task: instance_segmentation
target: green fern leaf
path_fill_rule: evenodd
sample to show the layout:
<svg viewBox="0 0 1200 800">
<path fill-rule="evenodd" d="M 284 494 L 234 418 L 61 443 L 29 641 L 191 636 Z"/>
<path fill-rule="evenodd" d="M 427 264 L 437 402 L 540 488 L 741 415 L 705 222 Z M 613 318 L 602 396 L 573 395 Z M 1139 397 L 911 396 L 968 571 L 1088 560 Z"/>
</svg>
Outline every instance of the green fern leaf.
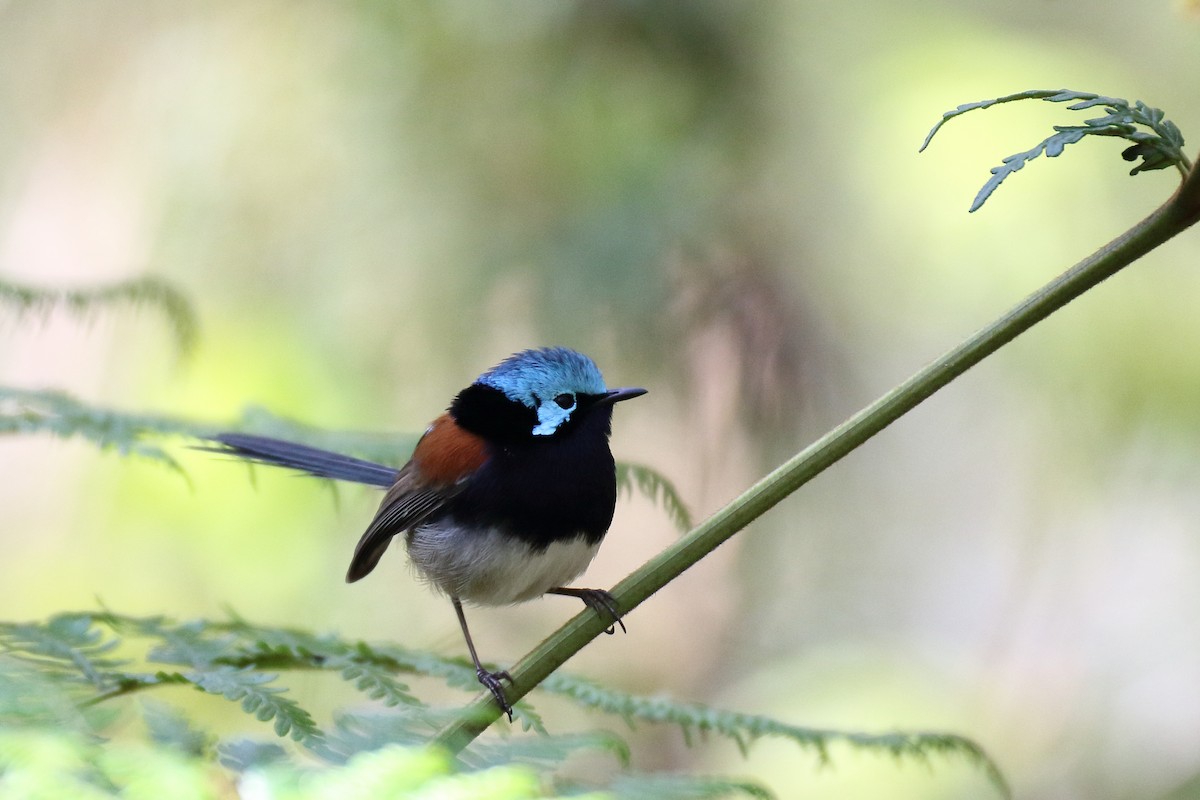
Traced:
<svg viewBox="0 0 1200 800">
<path fill-rule="evenodd" d="M 514 761 L 547 767 L 557 765 L 576 752 L 584 750 L 600 751 L 614 757 L 623 768 L 629 768 L 632 762 L 632 754 L 628 743 L 621 737 L 606 731 L 594 731 L 582 733 L 513 737 L 475 742 L 460 756 L 474 768 L 504 764 Z"/>
<path fill-rule="evenodd" d="M 307 711 L 300 707 L 294 700 L 280 696 L 284 689 L 265 685 L 276 679 L 276 675 L 245 668 L 219 666 L 211 670 L 184 673 L 184 677 L 195 687 L 207 693 L 222 696 L 241 705 L 242 709 L 262 721 L 274 720 L 274 732 L 281 737 L 289 735 L 296 741 L 312 746 L 323 744 L 325 736 Z"/>
<path fill-rule="evenodd" d="M 185 297 L 168 283 L 156 277 L 143 277 L 95 287 L 80 289 L 55 289 L 31 286 L 0 280 L 0 303 L 15 308 L 17 313 L 45 312 L 53 308 L 64 308 L 75 315 L 82 316 L 92 313 L 99 307 L 119 303 L 128 303 L 134 306 L 151 305 L 159 307 L 165 314 L 172 327 L 178 348 L 185 354 L 192 352 L 196 341 L 198 326 L 194 312 Z"/>
<path fill-rule="evenodd" d="M 989 179 L 974 198 L 970 211 L 977 211 L 1004 180 L 1043 153 L 1048 157 L 1060 156 L 1068 145 L 1077 143 L 1090 135 L 1122 138 L 1134 143 L 1121 153 L 1126 161 L 1141 160 L 1129 174 L 1175 167 L 1186 177 L 1192 166 L 1183 150 L 1184 142 L 1182 134 L 1175 124 L 1165 119 L 1165 113 L 1138 100 L 1132 106 L 1127 100 L 1068 90 L 1031 90 L 973 103 L 964 104 L 944 114 L 927 135 L 920 149 L 924 151 L 938 132 L 948 121 L 971 111 L 985 109 L 998 104 L 1031 99 L 1059 103 L 1070 102 L 1068 109 L 1074 112 L 1102 106 L 1108 113 L 1075 126 L 1054 126 L 1055 132 L 1033 148 L 1004 158 L 1001 165 L 993 168 Z M 1150 128 L 1149 133 L 1138 128 Z"/>
<path fill-rule="evenodd" d="M 523 731 L 527 732 L 532 731 L 541 736 L 548 736 L 549 732 L 540 714 L 536 712 L 528 702 L 523 700 L 512 706 L 514 723 L 520 724 Z"/>
<path fill-rule="evenodd" d="M 659 472 L 647 466 L 623 462 L 617 464 L 617 483 L 620 491 L 638 491 L 656 504 L 662 507 L 674 524 L 682 531 L 688 531 L 692 526 L 691 516 L 679 493 L 671 481 Z"/>
<path fill-rule="evenodd" d="M 821 764 L 829 763 L 829 746 L 835 742 L 843 742 L 858 748 L 887 752 L 895 756 L 927 760 L 931 753 L 961 756 L 984 770 L 990 782 L 1006 797 L 1011 796 L 1007 784 L 996 765 L 980 746 L 966 737 L 941 732 L 904 732 L 873 734 L 794 726 L 769 717 L 721 710 L 698 704 L 681 703 L 662 696 L 649 698 L 632 695 L 562 673 L 554 673 L 539 685 L 541 689 L 572 698 L 579 704 L 622 717 L 630 725 L 637 721 L 673 724 L 679 728 L 689 742 L 692 732 L 711 733 L 730 739 L 745 753 L 752 741 L 763 737 L 786 738 L 803 748 L 813 750 Z"/>
<path fill-rule="evenodd" d="M 217 748 L 218 762 L 227 768 L 236 772 L 245 772 L 252 769 L 259 769 L 273 765 L 279 765 L 288 763 L 288 752 L 278 744 L 258 742 L 247 738 L 221 742 Z"/>
<path fill-rule="evenodd" d="M 995 105 L 1030 99 L 1038 99 L 1050 102 L 1068 102 L 1077 101 L 1070 108 L 1074 110 L 1082 110 L 1099 105 L 1128 105 L 1126 101 L 1115 98 L 1109 98 L 1094 94 L 1067 90 L 1030 90 L 985 100 L 962 104 L 950 111 L 945 112 L 939 122 L 934 125 L 925 138 L 919 151 L 924 151 L 938 132 L 948 121 L 971 111 L 987 109 Z"/>
<path fill-rule="evenodd" d="M 702 776 L 657 774 L 653 775 L 625 775 L 617 777 L 607 789 L 612 795 L 623 800 L 712 800 L 737 796 L 743 796 L 764 800 L 771 800 L 775 797 L 768 789 L 756 783 L 723 778 Z"/>
<path fill-rule="evenodd" d="M 147 698 L 142 698 L 139 704 L 142 718 L 145 723 L 151 740 L 159 744 L 189 755 L 201 756 L 208 752 L 213 740 L 210 735 L 195 728 L 189 720 L 177 709 L 164 703 Z"/>
<path fill-rule="evenodd" d="M 395 679 L 391 671 L 379 664 L 343 657 L 330 660 L 328 667 L 335 668 L 340 664 L 346 664 L 341 669 L 340 673 L 343 678 L 354 685 L 357 690 L 367 695 L 370 699 L 382 701 L 385 706 L 392 707 L 400 705 L 424 705 L 410 693 L 407 685 Z"/>
<path fill-rule="evenodd" d="M 216 663 L 230 653 L 237 639 L 234 635 L 212 630 L 205 621 L 193 621 L 172 626 L 163 625 L 153 632 L 143 630 L 141 635 L 152 635 L 156 633 L 161 642 L 149 650 L 147 658 L 154 662 L 196 667 L 205 667 Z"/>
<path fill-rule="evenodd" d="M 112 672 L 129 662 L 105 657 L 119 645 L 119 640 L 107 637 L 104 632 L 95 626 L 89 614 L 63 614 L 53 617 L 46 624 L 0 624 L 0 646 L 12 656 L 67 677 L 78 674 L 98 689 L 108 689 L 113 683 Z"/>
<path fill-rule="evenodd" d="M 424 706 L 399 706 L 385 713 L 337 711 L 333 714 L 334 730 L 327 735 L 325 744 L 313 750 L 320 756 L 338 764 L 357 753 L 376 750 L 388 745 L 424 746 L 436 731 L 449 722 L 458 711 L 451 708 L 437 709 Z"/>
<path fill-rule="evenodd" d="M 77 705 L 85 709 L 123 695 L 165 685 L 185 684 L 238 703 L 245 712 L 273 724 L 278 736 L 290 736 L 321 757 L 341 762 L 358 752 L 390 743 L 423 743 L 455 713 L 425 708 L 394 675 L 402 671 L 439 678 L 471 692 L 480 690 L 472 667 L 461 659 L 450 659 L 393 645 L 370 645 L 291 629 L 259 628 L 235 616 L 231 621 L 175 623 L 162 617 L 127 617 L 107 611 L 95 614 L 62 614 L 43 623 L 0 624 L 0 645 L 9 657 L 35 666 L 42 675 L 67 686 L 91 687 L 93 694 Z M 696 736 L 718 735 L 734 742 L 744 751 L 761 737 L 785 738 L 815 752 L 819 762 L 828 762 L 830 745 L 838 743 L 925 761 L 938 754 L 962 756 L 983 768 L 996 787 L 1008 791 L 995 765 L 975 743 L 955 734 L 916 732 L 873 734 L 798 727 L 764 716 L 736 713 L 661 697 L 638 697 L 557 672 L 540 684 L 542 689 L 565 696 L 581 706 L 620 716 L 631 725 L 641 721 L 676 725 L 689 742 Z M 385 717 L 336 716 L 336 734 L 331 739 L 317 726 L 311 715 L 274 684 L 279 670 L 331 670 L 368 695 L 396 708 Z M 105 630 L 150 640 L 148 660 L 182 667 L 153 673 L 127 671 L 127 662 L 109 656 L 120 641 Z M 540 715 L 522 701 L 513 714 L 524 729 L 539 734 L 522 740 L 548 743 L 540 752 L 547 756 L 555 747 L 588 745 L 550 736 Z M 168 717 L 146 723 L 161 735 L 196 748 L 200 735 L 182 729 Z M 468 758 L 488 760 L 488 744 L 475 743 Z M 541 745 L 529 744 L 530 758 Z M 729 792 L 748 793 L 730 784 Z M 715 782 L 703 790 L 716 790 Z"/>
<path fill-rule="evenodd" d="M 151 435 L 199 435 L 203 428 L 196 424 L 161 416 L 129 414 L 86 405 L 63 392 L 27 390 L 0 386 L 0 435 L 7 433 L 31 434 L 36 433 L 49 433 L 62 438 L 81 437 L 95 444 L 102 450 L 112 448 L 124 455 L 137 455 L 157 461 L 183 474 L 181 466 L 160 447 L 144 440 Z"/>
</svg>

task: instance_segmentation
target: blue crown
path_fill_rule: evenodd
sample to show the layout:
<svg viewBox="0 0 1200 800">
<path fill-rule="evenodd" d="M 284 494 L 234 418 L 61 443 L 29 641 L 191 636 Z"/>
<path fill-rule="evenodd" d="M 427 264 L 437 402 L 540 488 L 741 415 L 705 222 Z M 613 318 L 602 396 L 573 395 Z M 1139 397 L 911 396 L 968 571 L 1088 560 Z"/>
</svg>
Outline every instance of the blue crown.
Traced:
<svg viewBox="0 0 1200 800">
<path fill-rule="evenodd" d="M 537 407 L 540 400 L 547 400 L 561 393 L 604 394 L 607 390 L 601 372 L 590 357 L 562 346 L 522 351 L 509 357 L 480 376 L 476 382 L 499 389 L 510 399 L 530 407 Z"/>
</svg>

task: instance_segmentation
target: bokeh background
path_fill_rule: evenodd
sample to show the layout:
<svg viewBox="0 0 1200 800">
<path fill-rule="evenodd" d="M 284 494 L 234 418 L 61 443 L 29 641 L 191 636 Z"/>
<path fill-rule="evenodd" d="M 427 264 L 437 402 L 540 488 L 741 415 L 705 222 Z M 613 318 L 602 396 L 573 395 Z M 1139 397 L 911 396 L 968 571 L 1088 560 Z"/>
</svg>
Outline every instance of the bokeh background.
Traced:
<svg viewBox="0 0 1200 800">
<path fill-rule="evenodd" d="M 929 126 L 954 105 L 1023 89 L 1065 87 L 1147 100 L 1194 134 L 1199 129 L 1200 13 L 1194 3 L 1062 0 L 778 2 L 150 2 L 0 1 L 0 277 L 47 286 L 78 286 L 152 273 L 176 284 L 193 300 L 202 328 L 195 352 L 183 356 L 155 309 L 0 319 L 0 385 L 65 389 L 92 403 L 221 423 L 256 405 L 319 427 L 415 433 L 481 370 L 524 346 L 559 342 L 593 354 L 611 383 L 648 385 L 651 395 L 617 410 L 613 450 L 670 475 L 698 517 L 728 501 L 757 477 L 1145 214 L 1173 190 L 1174 172 L 1127 178 L 1117 142 L 1088 142 L 1012 177 L 977 215 L 965 212 L 990 167 L 1076 117 L 1049 103 L 1002 107 L 955 121 L 923 156 L 916 150 Z M 616 686 L 848 730 L 950 729 L 983 743 L 1024 798 L 1200 798 L 1200 332 L 1200 239 L 1186 234 L 1091 293 L 960 380 L 768 515 L 631 615 L 629 634 L 594 642 L 570 668 Z M 450 605 L 419 586 L 396 556 L 361 585 L 341 582 L 347 556 L 379 498 L 366 489 L 331 494 L 313 481 L 245 469 L 178 447 L 189 481 L 160 466 L 45 437 L 0 439 L 0 616 L 13 621 L 104 604 L 121 612 L 220 616 L 229 606 L 255 622 L 305 626 L 458 654 L 462 645 Z M 760 742 L 747 758 L 719 741 L 688 750 L 673 729 L 631 732 L 637 767 L 754 776 L 788 798 L 963 798 L 989 795 L 981 773 L 952 759 L 926 767 L 836 748 L 831 768 L 786 743 Z M 587 583 L 610 585 L 678 535 L 660 509 L 636 496 L 625 500 Z M 477 640 L 487 657 L 512 661 L 578 609 L 571 601 L 472 612 Z M 294 691 L 318 711 L 351 702 L 334 683 L 297 676 Z M 253 721 L 217 701 L 178 697 L 214 727 L 253 728 Z M 558 727 L 622 724 L 559 712 Z"/>
</svg>

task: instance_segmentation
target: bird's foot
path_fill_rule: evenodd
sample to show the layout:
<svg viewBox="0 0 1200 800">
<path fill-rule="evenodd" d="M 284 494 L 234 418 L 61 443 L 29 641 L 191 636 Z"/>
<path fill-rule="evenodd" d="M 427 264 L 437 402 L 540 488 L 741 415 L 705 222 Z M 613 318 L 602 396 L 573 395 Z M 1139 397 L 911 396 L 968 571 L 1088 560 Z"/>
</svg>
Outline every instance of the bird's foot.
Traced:
<svg viewBox="0 0 1200 800">
<path fill-rule="evenodd" d="M 568 588 L 561 587 L 550 590 L 551 593 L 577 597 L 589 608 L 601 616 L 611 620 L 614 624 L 605 631 L 610 635 L 615 634 L 615 626 L 619 626 L 624 634 L 628 632 L 622 620 L 622 615 L 619 605 L 616 600 L 609 592 L 599 589 L 577 588 Z"/>
<path fill-rule="evenodd" d="M 502 681 L 506 680 L 512 682 L 512 676 L 506 671 L 489 672 L 481 667 L 477 667 L 477 676 L 480 683 L 489 690 L 499 706 L 507 716 L 510 724 L 513 720 L 513 710 L 506 698 L 503 688 Z"/>
</svg>

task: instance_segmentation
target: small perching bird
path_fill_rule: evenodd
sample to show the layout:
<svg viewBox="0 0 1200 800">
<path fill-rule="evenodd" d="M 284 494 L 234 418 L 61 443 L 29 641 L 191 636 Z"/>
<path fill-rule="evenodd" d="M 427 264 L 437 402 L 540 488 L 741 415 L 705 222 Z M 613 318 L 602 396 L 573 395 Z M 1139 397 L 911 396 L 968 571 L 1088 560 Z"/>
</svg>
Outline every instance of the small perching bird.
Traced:
<svg viewBox="0 0 1200 800">
<path fill-rule="evenodd" d="M 387 493 L 355 549 L 345 580 L 355 582 L 373 570 L 396 534 L 404 534 L 410 560 L 420 576 L 451 599 L 479 678 L 511 720 L 512 714 L 501 683 L 508 673 L 487 671 L 481 664 L 468 629 L 462 603 L 496 606 L 524 602 L 548 593 L 573 596 L 623 628 L 620 609 L 608 591 L 566 586 L 587 569 L 612 521 L 617 494 L 615 463 L 609 447 L 613 403 L 646 394 L 645 388 L 608 389 L 596 364 L 585 355 L 561 346 L 518 352 L 486 372 L 455 397 L 448 410 L 431 423 L 401 470 L 300 444 L 248 434 L 226 433 L 211 437 L 220 447 L 206 448 L 260 463 L 297 469 L 319 477 L 363 483 L 387 488 Z"/>
</svg>

